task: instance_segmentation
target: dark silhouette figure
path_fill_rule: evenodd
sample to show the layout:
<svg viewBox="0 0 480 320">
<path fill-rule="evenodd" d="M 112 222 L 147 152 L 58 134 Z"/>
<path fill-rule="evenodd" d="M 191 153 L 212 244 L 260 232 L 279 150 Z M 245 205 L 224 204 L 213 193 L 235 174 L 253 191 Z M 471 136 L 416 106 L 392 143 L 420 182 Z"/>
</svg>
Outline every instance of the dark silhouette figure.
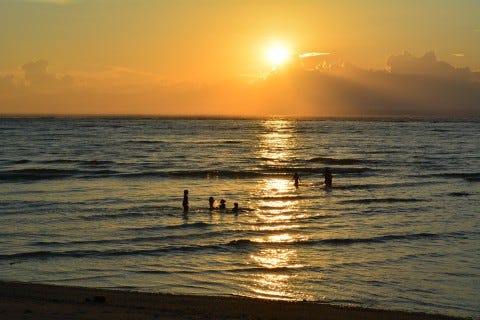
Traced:
<svg viewBox="0 0 480 320">
<path fill-rule="evenodd" d="M 232 207 L 232 212 L 238 213 L 237 212 L 239 211 L 239 207 L 237 202 L 235 202 L 234 205 L 233 209 Z"/>
<path fill-rule="evenodd" d="M 332 173 L 330 168 L 328 167 L 326 167 L 324 171 L 325 185 L 327 187 L 331 188 L 332 186 Z"/>
<path fill-rule="evenodd" d="M 215 209 L 214 207 L 214 203 L 215 201 L 213 197 L 209 197 L 209 208 L 210 210 L 214 210 Z"/>
<path fill-rule="evenodd" d="M 295 172 L 293 176 L 294 184 L 295 188 L 298 188 L 299 184 L 299 180 L 300 180 L 299 176 L 297 172 Z"/>
<path fill-rule="evenodd" d="M 188 212 L 189 208 L 188 195 L 188 190 L 184 190 L 184 196 L 183 201 L 182 205 L 183 203 L 184 212 Z"/>
<path fill-rule="evenodd" d="M 221 199 L 219 209 L 226 209 L 226 201 L 223 199 Z"/>
</svg>

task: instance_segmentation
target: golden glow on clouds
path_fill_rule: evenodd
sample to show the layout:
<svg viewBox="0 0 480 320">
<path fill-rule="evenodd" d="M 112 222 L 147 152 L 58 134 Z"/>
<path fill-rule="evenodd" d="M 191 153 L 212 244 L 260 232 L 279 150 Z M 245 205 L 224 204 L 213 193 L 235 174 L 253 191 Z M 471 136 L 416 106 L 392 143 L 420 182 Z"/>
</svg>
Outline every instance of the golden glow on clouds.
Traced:
<svg viewBox="0 0 480 320">
<path fill-rule="evenodd" d="M 309 52 L 305 53 L 299 54 L 299 58 L 304 58 L 317 57 L 330 55 L 330 53 L 322 52 Z"/>
<path fill-rule="evenodd" d="M 0 113 L 41 114 L 133 114 L 262 116 L 281 115 L 304 116 L 331 116 L 407 114 L 426 107 L 449 106 L 462 99 L 466 112 L 478 105 L 478 89 L 467 83 L 471 78 L 478 82 L 478 74 L 467 74 L 464 87 L 455 86 L 443 87 L 441 82 L 434 83 L 426 90 L 412 93 L 418 86 L 384 74 L 388 56 L 409 50 L 416 59 L 430 49 L 436 52 L 439 61 L 427 61 L 430 65 L 421 65 L 421 59 L 409 71 L 446 70 L 448 79 L 459 80 L 441 61 L 455 67 L 478 70 L 480 66 L 480 46 L 478 24 L 479 1 L 459 1 L 453 6 L 446 1 L 388 2 L 350 0 L 331 2 L 305 0 L 291 1 L 248 1 L 194 0 L 172 1 L 62 0 L 0 0 L 0 43 L 8 43 L 8 50 L 0 51 Z M 270 162 L 274 163 L 289 153 L 272 147 L 265 149 L 271 153 Z M 391 110 L 385 104 L 396 106 L 413 105 L 409 110 Z M 305 70 L 318 73 L 308 75 L 298 70 L 298 64 Z M 267 138 L 284 139 L 280 132 Z M 364 71 L 360 73 L 355 70 L 352 65 Z"/>
</svg>

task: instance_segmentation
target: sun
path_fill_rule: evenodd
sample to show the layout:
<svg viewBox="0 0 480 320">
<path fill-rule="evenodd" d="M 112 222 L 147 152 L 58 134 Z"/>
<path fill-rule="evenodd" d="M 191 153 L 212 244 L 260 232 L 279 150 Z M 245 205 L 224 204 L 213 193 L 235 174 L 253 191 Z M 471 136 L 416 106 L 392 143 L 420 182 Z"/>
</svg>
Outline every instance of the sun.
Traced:
<svg viewBox="0 0 480 320">
<path fill-rule="evenodd" d="M 272 65 L 275 69 L 276 68 L 286 63 L 289 59 L 291 54 L 290 53 L 288 49 L 284 45 L 278 44 L 276 44 L 269 47 L 266 52 L 266 56 L 268 60 Z"/>
</svg>

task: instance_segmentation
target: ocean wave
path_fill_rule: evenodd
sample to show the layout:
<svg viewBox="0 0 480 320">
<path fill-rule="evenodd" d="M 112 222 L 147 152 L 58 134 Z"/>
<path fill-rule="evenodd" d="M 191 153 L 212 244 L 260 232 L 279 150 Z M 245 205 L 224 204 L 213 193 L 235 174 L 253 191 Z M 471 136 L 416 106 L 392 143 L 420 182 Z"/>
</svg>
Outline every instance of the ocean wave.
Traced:
<svg viewBox="0 0 480 320">
<path fill-rule="evenodd" d="M 104 220 L 134 217 L 141 217 L 158 216 L 160 211 L 164 215 L 169 212 L 178 212 L 180 208 L 171 206 L 151 206 L 150 209 L 143 210 L 136 208 L 129 208 L 123 212 L 120 210 L 107 210 L 113 213 L 91 214 L 80 215 L 79 218 L 83 220 L 90 221 Z M 137 230 L 134 228 L 128 228 L 124 230 Z M 118 201 L 117 199 L 113 199 L 114 203 Z"/>
<path fill-rule="evenodd" d="M 47 164 L 74 164 L 91 165 L 95 166 L 96 165 L 108 165 L 115 164 L 115 161 L 107 160 L 88 160 L 68 159 L 52 159 L 50 160 L 46 160 L 38 161 L 38 163 Z"/>
<path fill-rule="evenodd" d="M 326 164 L 329 165 L 350 165 L 359 164 L 367 162 L 367 160 L 348 158 L 341 159 L 328 157 L 313 157 L 315 158 L 308 159 L 307 162 L 320 163 Z"/>
<path fill-rule="evenodd" d="M 189 241 L 192 239 L 212 239 L 216 237 L 224 238 L 225 237 L 230 236 L 237 231 L 231 230 L 208 231 L 198 230 L 198 232 L 166 235 L 144 236 L 124 238 L 104 238 L 88 240 L 75 240 L 55 241 L 39 241 L 31 242 L 30 245 L 40 247 L 62 247 L 80 245 L 116 245 L 120 244 L 125 245 L 143 243 L 150 243 L 154 242 L 159 244 L 163 241 L 185 240 Z M 144 228 L 138 228 L 139 234 L 146 229 Z M 40 251 L 44 253 L 49 251 Z"/>
<path fill-rule="evenodd" d="M 178 170 L 174 171 L 149 171 L 128 173 L 124 173 L 117 175 L 125 178 L 168 178 L 172 177 L 181 178 L 208 178 L 213 177 L 236 178 L 255 178 L 265 176 L 265 173 L 257 171 L 246 171 L 224 170 Z"/>
<path fill-rule="evenodd" d="M 38 161 L 39 163 L 46 164 L 70 164 L 84 162 L 82 161 L 71 159 L 52 159 L 50 160 L 44 160 Z"/>
<path fill-rule="evenodd" d="M 148 144 L 146 145 L 153 144 L 164 144 L 168 143 L 168 142 L 161 140 L 127 140 L 126 143 L 135 144 Z"/>
<path fill-rule="evenodd" d="M 196 222 L 192 223 L 186 223 L 171 225 L 165 225 L 161 226 L 157 225 L 147 227 L 137 228 L 125 228 L 122 230 L 129 231 L 152 231 L 168 229 L 168 230 L 185 229 L 204 229 L 209 228 L 213 225 L 208 223 L 202 222 Z"/>
<path fill-rule="evenodd" d="M 137 270 L 136 273 L 145 274 L 171 274 L 172 272 L 161 270 Z"/>
<path fill-rule="evenodd" d="M 9 165 L 26 164 L 31 162 L 31 160 L 27 159 L 21 159 L 17 160 L 4 160 L 5 164 Z"/>
<path fill-rule="evenodd" d="M 311 197 L 296 195 L 294 195 L 290 196 L 287 195 L 283 196 L 266 196 L 258 197 L 259 200 L 278 201 L 290 201 L 301 200 L 309 198 L 317 198 L 315 197 Z"/>
<path fill-rule="evenodd" d="M 209 178 L 216 177 L 236 179 L 255 178 L 285 178 L 294 172 L 298 172 L 302 175 L 323 175 L 323 168 L 317 168 L 299 167 L 295 168 L 283 167 L 267 167 L 256 170 L 158 170 L 154 170 L 131 172 L 119 171 L 106 168 L 105 166 L 112 164 L 109 162 L 99 162 L 99 164 L 95 164 L 90 161 L 82 161 L 78 164 L 83 169 L 59 168 L 31 168 L 7 170 L 0 171 L 0 180 L 11 181 L 46 180 L 52 179 L 73 178 L 89 179 L 96 178 Z M 368 167 L 342 167 L 332 169 L 333 174 L 348 175 L 361 175 L 370 174 L 379 170 Z M 51 160 L 58 164 L 65 163 L 76 160 Z M 48 164 L 53 164 L 50 160 Z"/>
<path fill-rule="evenodd" d="M 413 240 L 438 238 L 442 236 L 441 234 L 429 233 L 418 233 L 414 234 L 408 234 L 390 235 L 386 235 L 374 237 L 366 238 L 338 238 L 326 239 L 320 240 L 321 243 L 339 245 L 350 245 L 360 243 L 382 243 L 392 241 Z"/>
<path fill-rule="evenodd" d="M 239 273 L 282 273 L 291 272 L 300 269 L 305 269 L 303 265 L 288 265 L 290 266 L 268 267 L 252 267 L 238 268 L 223 270 L 224 272 Z"/>
<path fill-rule="evenodd" d="M 426 239 L 431 239 L 454 236 L 458 237 L 462 235 L 453 233 L 449 234 L 423 233 L 417 233 L 413 234 L 385 235 L 367 238 L 336 238 L 299 240 L 286 242 L 272 242 L 258 241 L 247 239 L 241 239 L 233 240 L 228 243 L 228 246 L 238 247 L 241 248 L 253 246 L 269 246 L 273 245 L 280 246 L 290 246 L 305 245 L 309 246 L 316 245 L 351 245 L 365 243 L 382 243 L 392 241 L 417 240 Z"/>
<path fill-rule="evenodd" d="M 437 173 L 422 175 L 422 177 L 429 177 L 442 178 L 459 179 L 463 179 L 469 182 L 479 182 L 480 180 L 480 172 L 464 173 L 446 172 L 448 173 Z M 414 176 L 417 177 L 419 176 Z"/>
<path fill-rule="evenodd" d="M 296 167 L 274 166 L 264 166 L 260 171 L 271 174 L 285 175 L 290 174 L 296 172 L 300 174 L 300 176 L 305 175 L 313 174 L 324 175 L 324 167 Z M 373 173 L 381 170 L 376 168 L 366 167 L 335 167 L 331 168 L 332 174 L 339 174 L 352 175 L 369 173 Z"/>
<path fill-rule="evenodd" d="M 201 228 L 207 228 L 212 226 L 211 224 L 202 222 L 196 222 L 194 223 L 188 223 L 176 225 L 172 225 L 166 226 L 163 228 L 170 229 L 183 229 L 192 228 L 196 229 Z"/>
<path fill-rule="evenodd" d="M 26 258 L 45 257 L 46 257 L 52 254 L 51 253 L 50 251 L 33 251 L 31 252 L 25 252 L 10 254 L 6 254 L 0 255 L 0 260 L 3 259 L 4 259 Z"/>
<path fill-rule="evenodd" d="M 345 200 L 339 201 L 339 203 L 346 204 L 361 204 L 380 203 L 403 203 L 416 202 L 420 202 L 424 201 L 423 199 L 411 198 L 371 198 L 365 199 L 359 199 Z"/>
<path fill-rule="evenodd" d="M 97 253 L 97 254 L 102 251 L 91 250 L 93 251 L 78 251 L 76 250 L 74 251 L 57 252 L 53 251 L 33 251 L 10 254 L 0 255 L 0 260 L 17 259 L 23 259 L 38 258 L 38 259 L 58 257 L 83 257 Z"/>
<path fill-rule="evenodd" d="M 194 252 L 206 250 L 216 250 L 214 251 L 222 250 L 222 247 L 217 245 L 193 245 L 187 246 L 171 246 L 148 249 L 126 250 L 82 250 L 60 251 L 33 251 L 18 253 L 0 255 L 0 260 L 48 259 L 53 258 L 74 258 L 97 257 L 120 256 L 152 255 L 154 255 L 171 252 Z"/>
<path fill-rule="evenodd" d="M 335 246 L 346 246 L 360 244 L 368 244 L 383 243 L 395 241 L 429 240 L 436 239 L 464 239 L 470 237 L 462 231 L 442 234 L 431 233 L 397 234 L 385 235 L 363 238 L 338 238 L 316 239 L 300 239 L 295 241 L 287 242 L 275 241 L 277 242 L 267 242 L 248 239 L 240 239 L 232 240 L 226 243 L 222 243 L 186 245 L 179 245 L 175 246 L 169 245 L 145 249 L 127 249 L 85 250 L 55 251 L 45 250 L 35 251 L 31 251 L 0 255 L 0 260 L 50 259 L 51 258 L 73 258 L 96 257 L 123 256 L 152 256 L 169 253 L 178 253 L 208 251 L 220 252 L 240 249 L 245 249 L 249 250 L 253 247 L 265 247 L 320 246 L 324 245 Z M 39 245 L 45 245 L 49 242 L 40 242 Z M 130 243 L 124 239 L 125 243 Z M 147 238 L 149 241 L 153 238 Z"/>
<path fill-rule="evenodd" d="M 9 181 L 26 180 L 54 179 L 64 178 L 69 177 L 76 175 L 80 172 L 79 170 L 69 169 L 61 169 L 39 168 L 33 168 L 29 169 L 22 169 L 14 170 L 0 171 L 0 179 Z"/>
<path fill-rule="evenodd" d="M 43 180 L 61 179 L 74 177 L 85 178 L 103 177 L 114 176 L 119 173 L 118 171 L 105 169 L 93 170 L 68 169 L 48 168 L 27 168 L 25 169 L 20 169 L 8 170 L 0 171 L 0 180 L 9 181 L 20 181 Z"/>
<path fill-rule="evenodd" d="M 458 197 L 463 197 L 468 196 L 471 194 L 467 192 L 453 192 L 448 194 L 449 196 Z"/>
<path fill-rule="evenodd" d="M 385 183 L 377 183 L 369 184 L 371 183 L 359 184 L 350 184 L 352 185 L 346 184 L 345 185 L 339 184 L 333 184 L 335 189 L 343 190 L 364 189 L 375 189 L 398 188 L 403 188 L 430 185 L 442 183 L 439 181 L 416 181 L 414 182 L 410 181 L 407 182 Z"/>
<path fill-rule="evenodd" d="M 97 178 L 110 177 L 115 176 L 119 174 L 119 171 L 106 169 L 104 170 L 84 171 L 80 174 L 79 175 L 80 178 Z"/>
<path fill-rule="evenodd" d="M 461 178 L 467 181 L 472 182 L 480 182 L 480 173 L 455 173 L 451 174 L 447 174 L 444 176 L 448 177 L 457 178 Z"/>
</svg>

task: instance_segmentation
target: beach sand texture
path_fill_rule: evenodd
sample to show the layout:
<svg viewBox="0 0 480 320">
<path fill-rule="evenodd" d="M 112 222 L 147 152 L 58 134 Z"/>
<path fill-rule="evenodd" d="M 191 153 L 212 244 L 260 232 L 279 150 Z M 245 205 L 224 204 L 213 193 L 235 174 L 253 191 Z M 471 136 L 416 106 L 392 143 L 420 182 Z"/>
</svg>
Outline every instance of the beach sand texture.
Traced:
<svg viewBox="0 0 480 320">
<path fill-rule="evenodd" d="M 0 282 L 0 319 L 156 319 L 307 319 L 396 319 L 400 320 L 419 319 L 461 319 L 440 315 L 433 315 L 422 313 L 415 313 L 336 306 L 309 302 L 296 302 L 274 301 L 236 297 L 220 297 L 177 295 L 120 291 L 75 287 L 70 287 L 13 282 Z"/>
</svg>

